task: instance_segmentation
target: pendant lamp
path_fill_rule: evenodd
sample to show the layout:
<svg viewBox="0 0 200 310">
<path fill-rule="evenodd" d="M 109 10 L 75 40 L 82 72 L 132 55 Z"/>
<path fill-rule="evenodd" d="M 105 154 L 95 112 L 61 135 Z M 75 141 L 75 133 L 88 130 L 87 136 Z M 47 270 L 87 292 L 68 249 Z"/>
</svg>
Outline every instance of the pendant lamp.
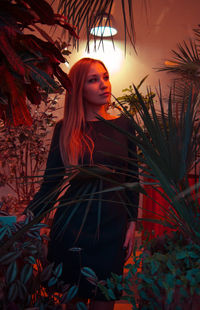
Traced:
<svg viewBox="0 0 200 310">
<path fill-rule="evenodd" d="M 93 36 L 102 37 L 111 37 L 117 34 L 117 30 L 115 24 L 115 22 L 113 16 L 105 13 L 104 14 L 97 16 L 96 15 L 95 23 L 94 27 L 91 28 L 90 32 Z"/>
</svg>

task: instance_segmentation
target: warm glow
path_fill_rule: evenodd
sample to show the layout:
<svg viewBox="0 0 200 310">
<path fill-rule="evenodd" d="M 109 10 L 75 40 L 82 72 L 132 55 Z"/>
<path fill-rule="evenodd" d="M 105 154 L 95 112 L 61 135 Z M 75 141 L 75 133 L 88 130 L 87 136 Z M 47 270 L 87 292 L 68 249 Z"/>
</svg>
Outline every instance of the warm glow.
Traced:
<svg viewBox="0 0 200 310">
<path fill-rule="evenodd" d="M 124 61 L 124 56 L 122 51 L 119 46 L 115 42 L 114 47 L 112 41 L 105 40 L 101 41 L 100 40 L 96 40 L 95 44 L 94 42 L 90 43 L 90 52 L 84 52 L 83 57 L 89 57 L 101 60 L 106 66 L 109 72 L 112 73 L 119 71 Z"/>
</svg>

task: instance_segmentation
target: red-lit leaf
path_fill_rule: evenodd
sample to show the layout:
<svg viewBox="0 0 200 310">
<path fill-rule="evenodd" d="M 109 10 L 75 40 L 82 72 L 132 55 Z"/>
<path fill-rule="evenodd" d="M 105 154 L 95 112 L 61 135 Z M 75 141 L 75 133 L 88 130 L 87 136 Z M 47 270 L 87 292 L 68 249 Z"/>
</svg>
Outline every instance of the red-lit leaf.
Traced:
<svg viewBox="0 0 200 310">
<path fill-rule="evenodd" d="M 32 43 L 32 47 L 41 52 L 43 56 L 48 57 L 56 62 L 60 62 L 64 63 L 65 61 L 65 59 L 58 48 L 51 42 L 46 42 L 38 38 L 31 35 L 29 35 L 30 40 L 31 38 Z"/>
<path fill-rule="evenodd" d="M 63 71 L 61 69 L 58 65 L 55 65 L 54 67 L 55 71 L 54 69 L 54 74 L 57 78 L 64 88 L 70 92 L 72 88 L 72 85 L 70 80 L 67 74 Z"/>
<path fill-rule="evenodd" d="M 31 126 L 32 122 L 32 119 L 29 111 L 28 110 L 26 103 L 26 94 L 24 90 L 25 89 L 19 89 L 17 80 L 14 77 L 9 71 L 6 71 L 4 77 L 5 80 L 8 86 L 10 95 L 9 101 L 10 107 L 8 108 L 12 111 L 12 115 L 13 123 L 16 126 L 24 124 L 24 125 Z"/>
<path fill-rule="evenodd" d="M 79 36 L 76 34 L 75 29 L 76 27 L 70 25 L 67 21 L 66 17 L 59 14 L 55 14 L 55 23 L 59 25 L 68 30 L 71 35 L 76 38 L 79 39 Z"/>
<path fill-rule="evenodd" d="M 40 18 L 40 22 L 49 25 L 53 25 L 54 23 L 54 13 L 51 7 L 46 1 L 42 0 L 38 1 L 34 0 L 26 0 L 25 2 L 34 10 L 39 17 Z"/>
<path fill-rule="evenodd" d="M 53 44 L 54 44 L 54 42 L 50 36 L 42 29 L 40 28 L 36 25 L 34 25 L 34 28 L 37 29 L 37 30 L 44 38 L 45 39 Z"/>
<path fill-rule="evenodd" d="M 30 74 L 31 76 L 40 86 L 42 88 L 45 90 L 47 90 L 53 92 L 57 92 L 58 90 L 58 86 L 56 82 L 45 72 L 36 67 L 31 64 L 27 64 L 27 66 L 30 70 Z"/>
<path fill-rule="evenodd" d="M 23 76 L 25 75 L 25 69 L 20 57 L 18 56 L 13 48 L 9 42 L 9 40 L 6 34 L 6 33 L 5 29 L 1 29 L 3 30 L 0 30 L 0 49 L 1 51 L 4 55 L 14 71 Z"/>
<path fill-rule="evenodd" d="M 1 15 L 6 16 L 8 13 L 8 15 L 13 17 L 14 20 L 19 22 L 23 24 L 30 24 L 33 19 L 34 21 L 35 17 L 30 10 L 21 4 L 20 6 L 16 4 L 6 1 L 0 1 L 0 9 Z M 10 24 L 10 20 L 7 20 L 7 24 Z"/>
<path fill-rule="evenodd" d="M 26 91 L 27 97 L 32 104 L 35 105 L 39 105 L 41 102 L 41 96 L 35 84 L 36 83 L 30 83 L 32 84 L 27 84 L 26 87 Z"/>
</svg>

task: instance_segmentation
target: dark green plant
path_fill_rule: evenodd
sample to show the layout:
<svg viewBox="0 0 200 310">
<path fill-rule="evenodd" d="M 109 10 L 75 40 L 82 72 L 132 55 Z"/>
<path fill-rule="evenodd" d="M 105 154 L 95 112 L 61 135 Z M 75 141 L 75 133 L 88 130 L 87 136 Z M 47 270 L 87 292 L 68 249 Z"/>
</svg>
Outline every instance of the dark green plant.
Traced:
<svg viewBox="0 0 200 310">
<path fill-rule="evenodd" d="M 9 240 L 12 240 L 7 249 L 1 253 L 0 260 L 0 308 L 3 310 L 17 310 L 33 308 L 38 310 L 42 309 L 47 310 L 60 310 L 62 304 L 66 304 L 68 309 L 72 300 L 76 295 L 78 291 L 78 284 L 71 286 L 65 283 L 61 280 L 62 276 L 62 264 L 55 265 L 54 263 L 49 263 L 47 259 L 47 242 L 49 239 L 45 232 L 49 229 L 47 225 L 43 223 L 31 223 L 33 219 L 33 215 L 29 211 L 25 220 L 11 225 L 4 225 L 2 219 L 10 214 L 0 210 L 0 247 Z M 94 275 L 93 271 L 86 267 L 82 267 L 81 273 L 88 278 L 90 273 Z M 82 302 L 77 302 L 76 305 L 77 310 L 87 310 L 86 305 Z M 20 232 L 18 239 L 12 238 Z M 25 225 L 29 228 L 24 229 Z M 23 234 L 20 233 L 23 229 Z"/>
<path fill-rule="evenodd" d="M 0 303 L 3 310 L 10 309 L 17 309 L 19 310 L 31 307 L 35 307 L 38 309 L 57 309 L 63 295 L 58 293 L 60 291 L 64 292 L 68 289 L 59 279 L 62 272 L 62 265 L 54 266 L 54 264 L 49 264 L 45 257 L 44 244 L 44 240 L 48 240 L 46 234 L 40 234 L 40 230 L 47 225 L 40 223 L 31 226 L 18 240 L 13 242 L 8 251 L 1 255 L 0 260 L 0 272 L 1 286 Z M 1 245 L 18 232 L 24 225 L 28 224 L 31 219 L 30 213 L 24 222 L 13 224 L 12 226 L 4 225 L 0 222 L 0 243 Z M 3 216 L 9 215 L 1 211 L 0 215 Z"/>
<path fill-rule="evenodd" d="M 149 244 L 138 254 L 134 251 L 133 263 L 126 266 L 127 272 L 124 278 L 113 274 L 112 278 L 107 280 L 105 285 L 99 285 L 102 290 L 106 295 L 109 301 L 115 299 L 114 289 L 125 292 L 121 299 L 129 301 L 135 310 L 138 309 L 138 304 L 140 310 L 154 310 L 161 309 L 165 310 L 186 309 L 198 309 L 200 298 L 200 246 L 191 242 L 190 240 L 186 240 L 179 232 L 174 232 L 170 235 L 166 235 L 161 238 L 155 239 Z"/>
<path fill-rule="evenodd" d="M 125 93 L 123 96 L 117 97 L 117 101 L 114 105 L 114 107 L 116 107 L 120 110 L 122 110 L 121 106 L 125 108 L 131 115 L 136 115 L 137 114 L 139 109 L 140 109 L 137 95 L 135 91 L 134 86 L 130 85 L 129 88 L 123 89 L 122 92 Z M 155 97 L 155 93 L 151 92 L 153 91 L 148 91 L 146 95 L 139 94 L 142 96 L 143 100 L 147 107 L 148 108 L 149 108 L 150 102 Z M 143 84 L 147 78 L 149 76 L 145 76 L 136 87 L 139 92 L 140 88 Z"/>
<path fill-rule="evenodd" d="M 194 195 L 188 190 L 189 186 L 188 174 L 192 169 L 196 163 L 194 159 L 199 150 L 199 144 L 197 140 L 199 129 L 199 124 L 196 120 L 198 101 L 198 93 L 191 93 L 188 99 L 187 105 L 182 107 L 182 112 L 176 119 L 172 112 L 173 102 L 173 96 L 170 94 L 167 105 L 167 111 L 165 112 L 162 96 L 160 96 L 160 110 L 156 112 L 153 100 L 150 100 L 150 107 L 148 110 L 142 97 L 135 87 L 136 93 L 138 97 L 139 106 L 138 113 L 143 123 L 142 125 L 138 124 L 131 114 L 124 110 L 124 112 L 130 119 L 132 126 L 136 133 L 136 137 L 129 132 L 122 132 L 126 135 L 137 145 L 142 154 L 139 158 L 138 164 L 141 169 L 140 174 L 152 180 L 150 183 L 153 188 L 160 193 L 170 207 L 160 206 L 166 215 L 158 221 L 162 224 L 179 230 L 188 238 L 199 244 L 199 237 L 200 233 L 199 226 L 199 205 L 196 194 L 200 185 L 197 183 L 195 187 Z M 114 127 L 114 124 L 107 124 Z M 162 188 L 163 192 L 158 189 Z"/>
</svg>

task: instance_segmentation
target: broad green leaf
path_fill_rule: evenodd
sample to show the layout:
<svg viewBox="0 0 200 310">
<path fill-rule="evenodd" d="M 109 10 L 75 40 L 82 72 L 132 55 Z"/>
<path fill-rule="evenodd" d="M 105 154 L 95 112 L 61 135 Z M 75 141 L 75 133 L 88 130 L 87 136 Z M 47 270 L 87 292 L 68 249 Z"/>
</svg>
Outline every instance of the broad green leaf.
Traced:
<svg viewBox="0 0 200 310">
<path fill-rule="evenodd" d="M 113 282 L 108 278 L 107 280 L 107 284 L 108 288 L 113 289 L 114 289 L 115 286 Z"/>
<path fill-rule="evenodd" d="M 87 267 L 83 267 L 82 269 L 81 267 L 81 272 L 84 276 L 92 278 L 97 281 L 98 279 L 96 274 L 91 268 Z"/>
<path fill-rule="evenodd" d="M 36 261 L 34 257 L 32 256 L 30 256 L 26 258 L 25 261 L 26 261 L 32 265 L 36 263 Z"/>
<path fill-rule="evenodd" d="M 167 285 L 167 287 L 172 288 L 176 287 L 175 286 L 175 276 L 173 274 L 169 273 L 168 272 L 165 276 L 165 282 Z"/>
<path fill-rule="evenodd" d="M 76 305 L 77 310 L 87 310 L 88 309 L 86 305 L 82 302 L 78 302 Z"/>
<path fill-rule="evenodd" d="M 141 290 L 138 292 L 141 298 L 148 301 L 149 299 L 149 298 L 145 291 L 143 290 Z"/>
<path fill-rule="evenodd" d="M 139 274 L 138 273 L 138 278 L 142 279 L 143 281 L 151 285 L 155 282 L 154 281 L 152 278 L 147 277 L 147 275 L 143 274 L 143 273 Z M 148 277 L 149 276 L 150 276 L 149 274 Z"/>
<path fill-rule="evenodd" d="M 161 292 L 157 285 L 155 284 L 154 283 L 151 287 L 155 295 L 155 296 L 160 297 L 161 293 Z"/>
<path fill-rule="evenodd" d="M 176 271 L 176 267 L 174 266 L 170 260 L 167 261 L 167 266 L 171 272 L 175 272 Z"/>
<path fill-rule="evenodd" d="M 102 285 L 99 281 L 98 283 L 98 287 L 102 292 L 108 301 L 110 300 L 109 294 L 108 293 L 108 289 L 104 286 L 106 285 Z"/>
<path fill-rule="evenodd" d="M 0 263 L 3 264 L 9 264 L 14 261 L 21 255 L 21 251 L 17 252 L 11 251 L 13 252 L 10 252 L 6 254 L 1 257 L 0 258 Z"/>
<path fill-rule="evenodd" d="M 40 277 L 41 281 L 45 281 L 49 280 L 49 279 L 51 276 L 53 271 L 54 263 L 52 263 L 50 264 L 43 269 L 40 275 Z"/>
<path fill-rule="evenodd" d="M 159 262 L 155 261 L 152 260 L 151 263 L 151 272 L 153 276 L 158 270 L 160 265 Z"/>
<path fill-rule="evenodd" d="M 21 271 L 20 275 L 20 279 L 22 283 L 26 284 L 32 275 L 33 273 L 33 266 L 28 263 L 26 264 L 25 264 Z"/>
<path fill-rule="evenodd" d="M 184 258 L 188 257 L 188 252 L 187 251 L 183 251 L 181 252 L 177 252 L 176 254 L 176 258 L 177 260 L 182 259 L 186 259 Z"/>
<path fill-rule="evenodd" d="M 110 288 L 109 287 L 107 291 L 109 296 L 112 300 L 116 300 L 116 297 L 112 289 Z"/>
<path fill-rule="evenodd" d="M 18 270 L 17 271 L 17 266 L 16 261 L 12 262 L 8 267 L 6 273 L 6 282 L 9 284 L 13 282 L 16 278 Z"/>
<path fill-rule="evenodd" d="M 29 296 L 26 295 L 29 295 L 27 289 L 25 285 L 18 280 L 17 283 L 19 296 L 21 300 L 23 300 Z"/>
<path fill-rule="evenodd" d="M 57 277 L 53 277 L 49 279 L 48 283 L 48 287 L 50 287 L 56 284 L 58 280 Z"/>
<path fill-rule="evenodd" d="M 34 80 L 40 85 L 42 89 L 47 90 L 49 89 L 49 91 L 54 92 L 58 90 L 58 84 L 45 72 L 38 68 L 32 64 L 31 63 L 27 63 L 26 65 L 30 70 L 30 74 L 33 79 Z"/>
<path fill-rule="evenodd" d="M 78 291 L 78 287 L 79 286 L 75 285 L 71 287 L 68 292 L 67 295 L 66 301 L 69 301 L 73 299 L 76 295 Z"/>
<path fill-rule="evenodd" d="M 57 279 L 58 278 L 60 277 L 62 273 L 63 267 L 63 266 L 61 262 L 55 269 L 53 272 L 53 273 Z"/>
<path fill-rule="evenodd" d="M 172 300 L 173 300 L 174 290 L 173 289 L 169 289 L 167 292 L 167 297 L 166 302 L 168 305 L 171 304 Z"/>
<path fill-rule="evenodd" d="M 18 293 L 18 288 L 16 282 L 12 283 L 8 290 L 8 294 L 7 297 L 9 302 L 15 301 L 16 297 L 17 299 Z"/>
</svg>

